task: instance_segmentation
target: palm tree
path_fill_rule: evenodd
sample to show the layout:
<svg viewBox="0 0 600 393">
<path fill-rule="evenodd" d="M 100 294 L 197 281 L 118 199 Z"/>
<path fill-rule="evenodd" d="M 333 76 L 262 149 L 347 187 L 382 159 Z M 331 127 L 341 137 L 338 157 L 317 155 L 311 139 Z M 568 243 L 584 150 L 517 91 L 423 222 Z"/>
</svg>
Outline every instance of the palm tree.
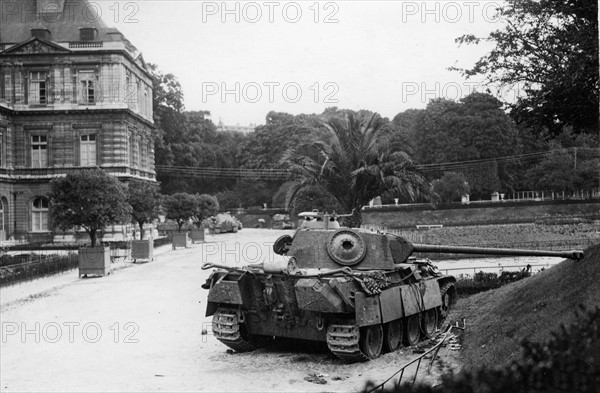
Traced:
<svg viewBox="0 0 600 393">
<path fill-rule="evenodd" d="M 282 163 L 287 164 L 295 181 L 288 194 L 288 205 L 297 197 L 300 190 L 313 185 L 319 185 L 335 198 L 347 212 L 354 210 L 353 218 L 347 223 L 352 227 L 361 226 L 361 207 L 385 191 L 391 191 L 411 201 L 419 194 L 427 194 L 429 188 L 425 179 L 417 173 L 412 162 L 405 152 L 392 152 L 390 147 L 388 122 L 375 113 L 362 113 L 357 114 L 349 112 L 345 118 L 332 117 L 323 122 L 324 136 L 318 140 L 289 149 L 282 158 Z"/>
</svg>

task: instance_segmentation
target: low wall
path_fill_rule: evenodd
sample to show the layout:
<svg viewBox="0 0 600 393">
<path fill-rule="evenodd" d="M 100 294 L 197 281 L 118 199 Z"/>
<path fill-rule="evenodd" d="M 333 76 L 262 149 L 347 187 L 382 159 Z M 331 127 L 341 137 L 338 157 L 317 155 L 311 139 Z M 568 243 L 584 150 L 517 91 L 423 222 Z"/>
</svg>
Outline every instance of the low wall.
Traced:
<svg viewBox="0 0 600 393">
<path fill-rule="evenodd" d="M 524 223 L 530 223 L 557 220 L 573 220 L 577 219 L 596 220 L 600 219 L 600 200 L 566 201 L 493 202 L 466 204 L 456 204 L 434 207 L 429 205 L 391 206 L 364 209 L 362 213 L 362 223 L 364 227 L 413 228 L 417 225 L 440 225 L 449 226 L 495 224 Z"/>
</svg>

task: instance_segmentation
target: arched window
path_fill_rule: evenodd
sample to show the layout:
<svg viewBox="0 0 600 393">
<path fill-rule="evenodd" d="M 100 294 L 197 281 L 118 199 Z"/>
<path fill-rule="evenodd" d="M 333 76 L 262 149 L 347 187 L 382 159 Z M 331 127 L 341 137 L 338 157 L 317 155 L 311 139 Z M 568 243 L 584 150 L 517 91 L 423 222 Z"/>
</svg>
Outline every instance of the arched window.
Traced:
<svg viewBox="0 0 600 393">
<path fill-rule="evenodd" d="M 32 231 L 35 232 L 48 231 L 48 219 L 49 203 L 47 198 L 40 197 L 33 200 L 32 205 Z"/>
</svg>

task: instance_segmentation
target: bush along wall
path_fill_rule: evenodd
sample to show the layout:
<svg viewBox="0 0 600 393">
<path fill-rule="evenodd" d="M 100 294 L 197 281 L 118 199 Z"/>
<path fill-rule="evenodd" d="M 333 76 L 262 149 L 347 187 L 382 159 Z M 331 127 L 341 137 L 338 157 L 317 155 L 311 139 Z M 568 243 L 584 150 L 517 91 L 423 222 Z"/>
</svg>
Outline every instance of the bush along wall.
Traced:
<svg viewBox="0 0 600 393">
<path fill-rule="evenodd" d="M 3 255 L 0 259 L 0 286 L 6 285 L 18 282 L 36 279 L 44 276 L 66 271 L 78 267 L 78 255 L 75 251 L 67 254 L 35 255 L 33 254 L 19 255 L 12 257 L 8 255 Z"/>
<path fill-rule="evenodd" d="M 531 273 L 530 269 L 524 269 L 520 271 L 502 271 L 500 275 L 493 273 L 486 273 L 481 271 L 472 276 L 462 276 L 457 279 L 457 293 L 460 295 L 469 295 L 497 288 L 501 286 L 509 283 L 518 281 L 524 278 L 530 277 Z"/>
</svg>

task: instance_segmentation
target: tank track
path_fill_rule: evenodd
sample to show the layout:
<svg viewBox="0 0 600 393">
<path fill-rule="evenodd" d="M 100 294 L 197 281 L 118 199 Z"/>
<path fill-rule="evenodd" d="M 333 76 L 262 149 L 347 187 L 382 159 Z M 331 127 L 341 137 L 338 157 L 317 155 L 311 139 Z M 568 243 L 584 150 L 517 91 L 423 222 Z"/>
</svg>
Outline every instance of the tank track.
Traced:
<svg viewBox="0 0 600 393">
<path fill-rule="evenodd" d="M 237 352 L 246 352 L 254 350 L 257 346 L 253 342 L 247 335 L 242 334 L 241 329 L 244 323 L 240 322 L 238 314 L 236 310 L 219 308 L 213 316 L 212 329 L 214 336 L 221 342 Z"/>
<path fill-rule="evenodd" d="M 360 336 L 360 332 L 359 327 L 352 325 L 330 324 L 327 330 L 327 344 L 330 351 L 337 357 L 343 361 L 350 363 L 368 360 L 368 357 L 361 351 L 359 342 Z"/>
<path fill-rule="evenodd" d="M 440 307 L 440 312 L 439 317 L 438 324 L 440 327 L 448 315 L 450 308 L 452 304 L 448 304 L 448 310 L 444 312 L 443 307 L 444 306 Z M 440 288 L 440 292 L 443 299 L 444 296 L 450 289 L 451 288 L 455 286 L 455 284 L 451 282 L 445 284 Z"/>
</svg>

